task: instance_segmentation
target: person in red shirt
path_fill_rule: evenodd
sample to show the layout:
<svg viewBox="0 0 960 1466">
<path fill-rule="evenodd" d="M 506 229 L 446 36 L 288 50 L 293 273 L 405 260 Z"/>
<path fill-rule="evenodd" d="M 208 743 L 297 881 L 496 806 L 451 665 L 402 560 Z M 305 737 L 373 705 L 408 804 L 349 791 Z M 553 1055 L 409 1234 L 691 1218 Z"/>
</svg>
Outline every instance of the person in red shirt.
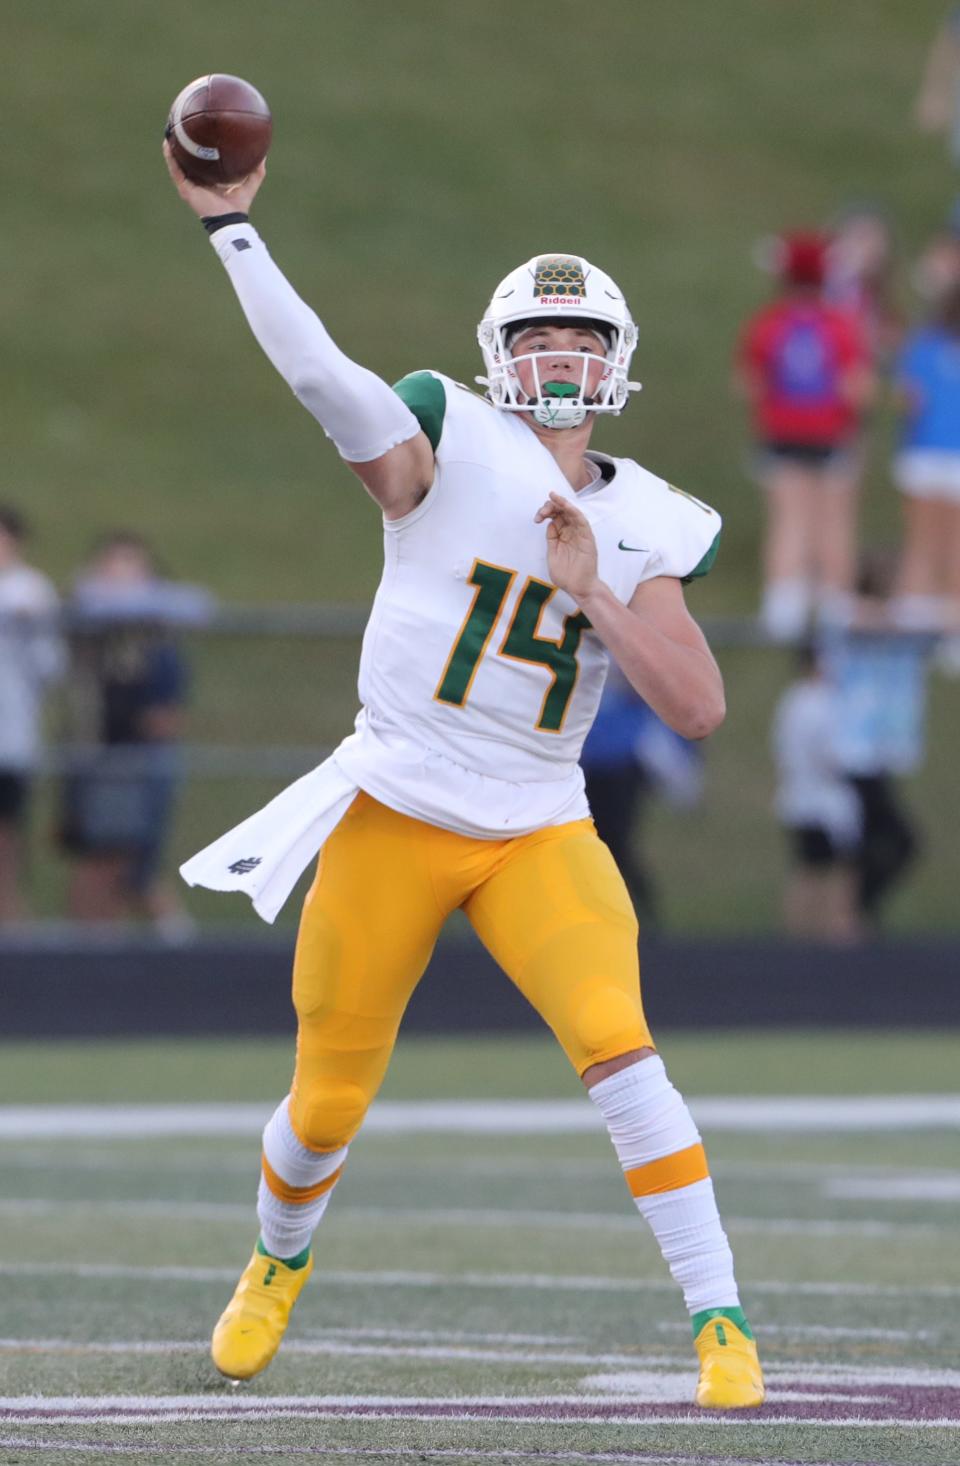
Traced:
<svg viewBox="0 0 960 1466">
<path fill-rule="evenodd" d="M 842 615 L 854 578 L 857 483 L 859 464 L 858 439 L 864 410 L 874 390 L 870 351 L 861 323 L 853 313 L 825 302 L 823 294 L 829 240 L 819 234 L 792 234 L 780 241 L 780 286 L 777 298 L 746 322 L 737 351 L 737 381 L 750 402 L 767 502 L 767 521 L 763 560 L 764 588 L 760 618 L 772 638 L 789 641 L 803 636 L 813 615 Z"/>
</svg>

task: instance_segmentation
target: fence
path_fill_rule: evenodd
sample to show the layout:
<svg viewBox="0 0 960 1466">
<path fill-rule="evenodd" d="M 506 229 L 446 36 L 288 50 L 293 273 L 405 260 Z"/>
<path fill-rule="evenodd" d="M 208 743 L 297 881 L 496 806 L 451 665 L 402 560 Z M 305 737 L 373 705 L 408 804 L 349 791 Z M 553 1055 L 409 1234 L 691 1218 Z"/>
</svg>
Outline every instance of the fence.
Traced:
<svg viewBox="0 0 960 1466">
<path fill-rule="evenodd" d="M 349 731 L 356 708 L 356 667 L 366 610 L 337 606 L 208 607 L 201 616 L 183 617 L 175 631 L 191 667 L 192 692 L 179 761 L 180 795 L 167 849 L 169 868 L 264 802 L 284 784 L 316 764 Z M 739 618 L 706 618 L 703 624 L 727 678 L 729 712 L 726 725 L 707 745 L 707 797 L 701 809 L 683 816 L 655 806 L 644 817 L 642 834 L 663 890 L 667 931 L 690 938 L 765 936 L 777 931 L 784 855 L 782 838 L 772 815 L 773 773 L 768 753 L 769 721 L 777 696 L 791 675 L 791 651 L 765 642 L 754 622 Z M 960 683 L 936 676 L 932 682 L 929 757 L 909 792 L 926 832 L 926 858 L 916 880 L 891 911 L 892 931 L 952 934 L 958 929 L 954 885 L 960 839 L 950 814 L 954 785 L 953 727 L 960 713 Z M 64 774 L 95 753 L 96 744 L 77 735 L 75 689 L 55 693 L 50 710 L 50 740 L 33 816 L 31 881 L 36 912 L 47 921 L 62 915 L 67 861 L 49 836 L 59 819 Z M 186 898 L 201 928 L 260 929 L 241 898 L 216 897 L 200 892 Z M 98 628 L 68 620 L 64 627 L 75 643 Z M 292 901 L 280 924 L 293 922 L 298 902 Z"/>
</svg>

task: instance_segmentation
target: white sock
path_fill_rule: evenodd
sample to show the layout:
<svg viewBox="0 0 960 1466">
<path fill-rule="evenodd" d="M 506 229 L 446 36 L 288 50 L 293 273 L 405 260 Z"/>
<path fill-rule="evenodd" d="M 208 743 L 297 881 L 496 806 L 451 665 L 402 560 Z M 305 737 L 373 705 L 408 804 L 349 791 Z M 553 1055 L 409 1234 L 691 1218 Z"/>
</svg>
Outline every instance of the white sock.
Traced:
<svg viewBox="0 0 960 1466">
<path fill-rule="evenodd" d="M 308 1149 L 296 1137 L 289 1118 L 289 1100 L 288 1096 L 272 1115 L 263 1132 L 263 1164 L 258 1193 L 258 1214 L 263 1244 L 269 1254 L 281 1259 L 294 1257 L 307 1247 L 325 1211 L 347 1155 L 348 1147 L 322 1153 Z"/>
<path fill-rule="evenodd" d="M 818 627 L 843 628 L 851 626 L 856 613 L 856 598 L 852 592 L 832 588 L 820 590 L 817 594 L 815 604 L 815 620 Z"/>
<path fill-rule="evenodd" d="M 709 1308 L 740 1306 L 731 1252 L 717 1209 L 712 1182 L 707 1171 L 699 1134 L 685 1102 L 668 1079 L 662 1060 L 656 1056 L 637 1062 L 593 1086 L 589 1092 L 604 1117 L 610 1137 L 639 1211 L 650 1224 L 672 1276 L 681 1288 L 690 1314 Z"/>
<path fill-rule="evenodd" d="M 773 581 L 764 588 L 760 612 L 760 622 L 770 638 L 777 641 L 790 641 L 800 639 L 807 631 L 812 608 L 812 588 L 804 579 Z"/>
<path fill-rule="evenodd" d="M 943 597 L 930 594 L 906 594 L 895 597 L 890 604 L 890 617 L 895 626 L 906 631 L 935 632 L 942 630 L 947 623 L 947 603 Z"/>
</svg>

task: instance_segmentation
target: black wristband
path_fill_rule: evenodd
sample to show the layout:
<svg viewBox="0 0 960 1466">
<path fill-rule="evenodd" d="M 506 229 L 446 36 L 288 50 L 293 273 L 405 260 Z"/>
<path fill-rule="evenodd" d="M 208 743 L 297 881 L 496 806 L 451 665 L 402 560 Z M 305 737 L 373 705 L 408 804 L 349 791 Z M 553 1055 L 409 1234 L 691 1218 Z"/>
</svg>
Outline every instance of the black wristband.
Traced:
<svg viewBox="0 0 960 1466">
<path fill-rule="evenodd" d="M 207 233 L 211 235 L 221 228 L 229 225 L 246 223 L 250 220 L 248 214 L 241 212 L 232 212 L 219 215 L 202 217 L 201 221 Z"/>
</svg>

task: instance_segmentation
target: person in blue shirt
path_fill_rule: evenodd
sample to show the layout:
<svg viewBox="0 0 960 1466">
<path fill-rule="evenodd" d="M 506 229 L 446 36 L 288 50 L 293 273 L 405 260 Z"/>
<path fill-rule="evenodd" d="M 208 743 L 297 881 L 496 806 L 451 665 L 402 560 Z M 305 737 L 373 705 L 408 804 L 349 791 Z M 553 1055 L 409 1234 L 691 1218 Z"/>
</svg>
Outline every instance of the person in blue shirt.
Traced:
<svg viewBox="0 0 960 1466">
<path fill-rule="evenodd" d="M 672 731 L 629 685 L 616 668 L 611 666 L 598 714 L 581 753 L 588 801 L 597 831 L 610 850 L 630 892 L 643 930 L 657 929 L 662 915 L 656 882 L 640 850 L 636 833 L 644 810 L 652 796 L 663 795 L 675 808 L 690 808 L 700 800 L 703 782 L 702 757 L 699 745 Z"/>
<path fill-rule="evenodd" d="M 954 283 L 938 301 L 928 323 L 908 335 L 896 364 L 895 381 L 904 416 L 899 447 L 894 463 L 894 479 L 904 499 L 905 541 L 897 589 L 898 616 L 903 626 L 960 634 L 960 283 Z"/>
</svg>

